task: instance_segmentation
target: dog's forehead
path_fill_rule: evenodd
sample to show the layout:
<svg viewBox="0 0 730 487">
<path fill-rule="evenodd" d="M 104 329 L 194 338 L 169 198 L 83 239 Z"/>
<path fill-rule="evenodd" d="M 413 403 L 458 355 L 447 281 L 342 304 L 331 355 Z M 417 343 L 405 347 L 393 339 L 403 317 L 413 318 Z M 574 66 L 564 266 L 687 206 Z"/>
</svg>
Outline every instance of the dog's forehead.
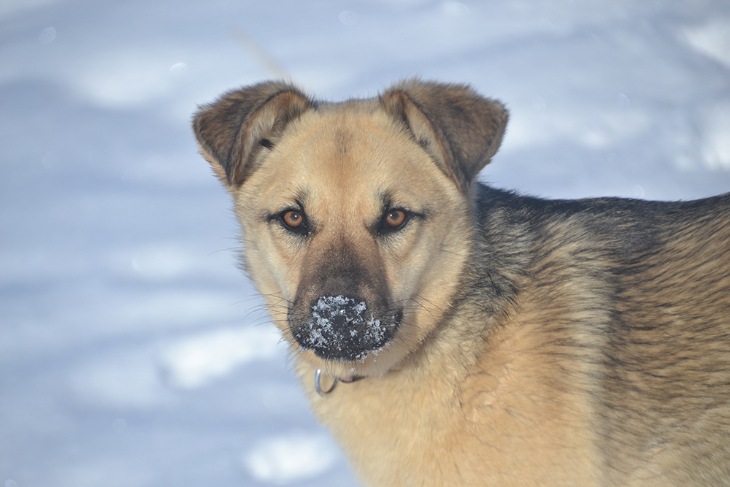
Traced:
<svg viewBox="0 0 730 487">
<path fill-rule="evenodd" d="M 325 105 L 315 110 L 311 110 L 302 115 L 298 121 L 292 124 L 292 130 L 287 132 L 282 142 L 298 146 L 300 150 L 312 149 L 316 151 L 323 151 L 329 155 L 349 155 L 352 160 L 351 150 L 359 150 L 361 156 L 366 156 L 380 149 L 393 150 L 392 144 L 401 144 L 409 139 L 402 127 L 382 111 L 374 108 L 368 103 L 345 102 L 340 104 Z"/>
<path fill-rule="evenodd" d="M 414 170 L 428 160 L 429 156 L 407 133 L 402 127 L 380 111 L 358 110 L 346 110 L 344 106 L 307 113 L 285 133 L 268 164 L 281 166 L 289 174 L 288 178 L 313 184 L 329 184 L 330 189 L 361 187 L 365 185 L 383 185 L 393 179 L 418 177 Z"/>
<path fill-rule="evenodd" d="M 440 171 L 427 153 L 409 134 L 402 125 L 383 112 L 364 103 L 347 103 L 315 109 L 305 113 L 287 129 L 263 164 L 243 186 L 243 200 L 260 201 L 265 207 L 262 212 L 299 204 L 304 205 L 306 210 L 322 218 L 332 215 L 356 212 L 364 219 L 373 219 L 382 213 L 384 205 L 398 205 L 417 210 L 424 206 L 422 194 L 437 200 L 446 193 L 454 197 L 458 192 L 452 182 Z"/>
</svg>

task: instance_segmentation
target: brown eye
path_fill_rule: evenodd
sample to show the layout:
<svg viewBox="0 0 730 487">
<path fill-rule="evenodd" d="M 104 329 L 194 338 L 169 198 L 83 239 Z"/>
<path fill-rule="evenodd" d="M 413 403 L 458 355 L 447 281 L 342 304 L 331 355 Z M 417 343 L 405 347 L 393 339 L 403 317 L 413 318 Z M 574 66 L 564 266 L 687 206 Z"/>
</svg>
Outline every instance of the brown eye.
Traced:
<svg viewBox="0 0 730 487">
<path fill-rule="evenodd" d="M 390 209 L 384 213 L 376 231 L 381 235 L 385 235 L 399 231 L 404 228 L 411 218 L 412 214 L 406 210 L 400 209 Z"/>
<path fill-rule="evenodd" d="M 310 227 L 308 219 L 303 209 L 300 206 L 281 210 L 277 213 L 272 213 L 268 218 L 270 222 L 275 223 L 285 230 L 303 237 L 307 237 L 311 234 L 312 228 Z M 297 202 L 299 206 L 302 204 Z"/>
<path fill-rule="evenodd" d="M 405 223 L 407 216 L 405 211 L 401 210 L 391 210 L 386 213 L 385 219 L 385 223 L 390 227 L 394 229 L 399 227 Z"/>
<path fill-rule="evenodd" d="M 293 230 L 298 229 L 302 226 L 304 222 L 304 218 L 301 212 L 294 210 L 288 210 L 282 213 L 281 218 L 282 222 L 288 227 Z"/>
</svg>

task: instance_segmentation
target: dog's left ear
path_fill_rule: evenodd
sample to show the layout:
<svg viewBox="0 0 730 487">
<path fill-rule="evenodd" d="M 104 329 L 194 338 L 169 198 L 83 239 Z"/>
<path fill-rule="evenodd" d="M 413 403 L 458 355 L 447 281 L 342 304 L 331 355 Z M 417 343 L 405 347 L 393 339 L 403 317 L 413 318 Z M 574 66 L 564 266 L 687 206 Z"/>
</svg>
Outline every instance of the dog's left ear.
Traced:
<svg viewBox="0 0 730 487">
<path fill-rule="evenodd" d="M 313 106 L 313 102 L 298 89 L 289 83 L 276 81 L 269 81 L 246 87 L 226 93 L 212 104 L 201 106 L 193 119 L 193 128 L 202 154 L 208 161 L 219 178 L 230 190 L 239 186 L 256 170 L 260 167 L 268 152 L 272 149 L 289 124 Z"/>
<path fill-rule="evenodd" d="M 404 123 L 415 139 L 431 156 L 439 167 L 465 192 L 481 170 L 498 150 L 503 137 L 508 119 L 508 112 L 502 103 L 496 100 L 484 98 L 467 86 L 410 80 L 396 85 L 383 93 L 380 98 L 383 109 L 397 120 Z"/>
</svg>

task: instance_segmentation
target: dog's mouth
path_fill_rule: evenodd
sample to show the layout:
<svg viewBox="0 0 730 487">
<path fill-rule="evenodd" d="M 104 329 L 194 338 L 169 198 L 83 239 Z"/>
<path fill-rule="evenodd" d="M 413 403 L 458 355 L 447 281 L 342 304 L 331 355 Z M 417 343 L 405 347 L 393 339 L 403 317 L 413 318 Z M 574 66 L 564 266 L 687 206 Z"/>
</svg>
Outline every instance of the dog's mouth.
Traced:
<svg viewBox="0 0 730 487">
<path fill-rule="evenodd" d="M 376 354 L 391 341 L 402 319 L 402 310 L 391 313 L 372 313 L 365 300 L 340 295 L 336 296 L 322 296 L 312 303 L 309 315 L 302 316 L 290 311 L 289 318 L 292 334 L 299 345 L 314 352 L 318 357 L 328 360 L 353 361 L 362 361 L 370 355 Z"/>
</svg>

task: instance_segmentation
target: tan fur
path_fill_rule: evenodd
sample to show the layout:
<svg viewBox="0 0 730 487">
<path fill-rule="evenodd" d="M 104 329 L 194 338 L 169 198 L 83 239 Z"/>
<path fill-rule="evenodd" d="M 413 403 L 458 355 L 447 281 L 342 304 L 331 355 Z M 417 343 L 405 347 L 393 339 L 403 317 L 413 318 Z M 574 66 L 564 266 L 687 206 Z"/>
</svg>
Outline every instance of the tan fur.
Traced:
<svg viewBox="0 0 730 487">
<path fill-rule="evenodd" d="M 613 199 L 554 202 L 518 196 L 483 186 L 474 180 L 499 147 L 508 118 L 503 106 L 462 86 L 410 81 L 392 87 L 377 98 L 332 104 L 314 101 L 289 84 L 270 82 L 234 91 L 200 110 L 193 123 L 202 153 L 232 195 L 245 240 L 244 263 L 295 357 L 296 370 L 319 418 L 334 433 L 364 483 L 372 486 L 516 485 L 605 486 L 730 485 L 730 195 L 689 203 L 655 203 Z M 314 345 L 321 330 L 312 318 L 318 297 L 358 296 L 378 323 L 364 330 L 394 334 L 383 346 L 356 338 L 342 350 L 329 350 L 338 340 Z M 413 218 L 392 234 L 379 230 L 390 209 L 406 209 Z M 298 233 L 282 223 L 281 214 L 293 208 L 306 218 L 307 231 Z M 317 368 L 325 371 L 324 387 L 343 379 L 330 394 L 318 396 L 312 379 Z M 341 313 L 354 313 L 352 305 L 342 305 Z"/>
</svg>

